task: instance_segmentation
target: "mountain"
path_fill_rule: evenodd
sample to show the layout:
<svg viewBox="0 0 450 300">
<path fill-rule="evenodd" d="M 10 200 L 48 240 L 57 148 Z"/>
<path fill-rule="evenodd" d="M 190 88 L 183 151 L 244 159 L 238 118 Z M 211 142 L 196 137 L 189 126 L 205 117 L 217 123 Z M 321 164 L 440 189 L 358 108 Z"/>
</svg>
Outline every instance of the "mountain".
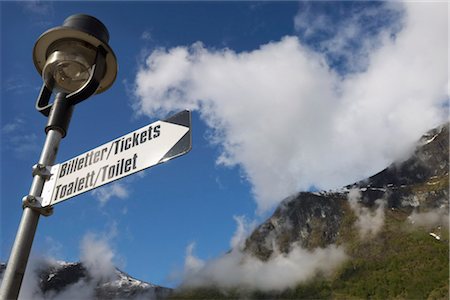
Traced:
<svg viewBox="0 0 450 300">
<path fill-rule="evenodd" d="M 347 198 L 350 189 L 357 189 L 361 194 L 361 203 L 368 207 L 374 207 L 376 199 L 385 199 L 387 209 L 409 215 L 414 210 L 425 211 L 440 208 L 448 212 L 449 198 L 448 190 L 449 152 L 449 123 L 425 133 L 420 140 L 416 149 L 409 159 L 401 162 L 395 162 L 377 174 L 367 179 L 345 187 L 341 190 L 317 193 L 303 192 L 285 199 L 270 218 L 256 229 L 251 235 L 246 242 L 245 250 L 265 261 L 273 252 L 274 245 L 282 252 L 287 253 L 294 242 L 300 243 L 302 247 L 309 249 L 325 246 L 339 241 L 340 233 L 346 229 L 347 224 L 345 218 L 351 210 Z"/>
<path fill-rule="evenodd" d="M 61 262 L 51 262 L 41 261 L 35 270 L 38 280 L 39 291 L 35 293 L 45 299 L 49 299 L 70 297 L 70 289 L 74 289 L 75 295 L 82 295 L 92 293 L 94 299 L 164 299 L 171 293 L 171 289 L 144 282 L 136 279 L 116 268 L 114 274 L 103 280 L 95 279 L 80 262 L 75 263 Z M 6 268 L 5 264 L 0 264 L 0 274 L 2 274 Z"/>
<path fill-rule="evenodd" d="M 427 132 L 418 142 L 414 151 L 407 160 L 395 162 L 380 172 L 366 179 L 333 191 L 313 192 L 300 192 L 282 201 L 271 217 L 255 229 L 245 242 L 243 252 L 262 261 L 269 261 L 275 253 L 287 256 L 293 248 L 299 245 L 304 249 L 312 250 L 334 245 L 344 247 L 348 260 L 332 274 L 325 276 L 320 274 L 308 281 L 299 283 L 296 287 L 278 291 L 263 292 L 239 287 L 226 289 L 209 286 L 198 288 L 184 288 L 175 292 L 173 298 L 206 299 L 236 298 L 257 299 L 365 299 L 369 298 L 392 299 L 449 299 L 449 234 L 448 230 L 449 192 L 449 123 Z"/>
</svg>

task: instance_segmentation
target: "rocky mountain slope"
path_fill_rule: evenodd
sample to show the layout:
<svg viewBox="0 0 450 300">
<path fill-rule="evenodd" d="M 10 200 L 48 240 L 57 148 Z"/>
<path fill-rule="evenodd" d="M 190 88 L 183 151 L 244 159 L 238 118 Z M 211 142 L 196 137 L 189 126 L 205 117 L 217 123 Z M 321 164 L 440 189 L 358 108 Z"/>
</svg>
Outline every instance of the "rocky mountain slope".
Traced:
<svg viewBox="0 0 450 300">
<path fill-rule="evenodd" d="M 449 123 L 427 133 L 421 138 L 415 151 L 408 160 L 394 163 L 382 171 L 366 180 L 350 185 L 340 190 L 317 193 L 302 192 L 283 201 L 271 218 L 258 227 L 247 240 L 245 250 L 265 261 L 273 252 L 273 247 L 278 247 L 280 251 L 287 253 L 294 242 L 299 242 L 302 247 L 310 249 L 321 247 L 338 242 L 341 235 L 347 225 L 345 218 L 351 211 L 348 200 L 348 193 L 350 189 L 357 189 L 361 194 L 360 199 L 362 204 L 370 208 L 374 206 L 376 200 L 383 199 L 386 203 L 385 207 L 393 211 L 400 211 L 404 215 L 409 215 L 414 210 L 421 212 L 437 209 L 448 212 L 449 198 L 448 192 L 449 150 Z"/>
</svg>

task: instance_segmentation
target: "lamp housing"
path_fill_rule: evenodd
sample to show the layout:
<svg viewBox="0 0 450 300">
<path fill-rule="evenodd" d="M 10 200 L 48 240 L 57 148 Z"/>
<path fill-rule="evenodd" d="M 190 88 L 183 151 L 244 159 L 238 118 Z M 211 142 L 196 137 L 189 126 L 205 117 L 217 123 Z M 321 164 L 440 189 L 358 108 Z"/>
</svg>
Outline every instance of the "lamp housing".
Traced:
<svg viewBox="0 0 450 300">
<path fill-rule="evenodd" d="M 105 26 L 97 19 L 91 16 L 80 14 L 69 16 L 65 21 L 62 26 L 50 29 L 39 37 L 33 49 L 33 60 L 36 68 L 43 78 L 45 84 L 49 89 L 69 94 L 81 90 L 88 81 L 92 74 L 99 48 L 102 48 L 101 54 L 105 56 L 105 69 L 95 93 L 101 93 L 110 87 L 113 83 L 117 75 L 117 61 L 114 53 L 109 44 L 109 33 Z"/>
</svg>

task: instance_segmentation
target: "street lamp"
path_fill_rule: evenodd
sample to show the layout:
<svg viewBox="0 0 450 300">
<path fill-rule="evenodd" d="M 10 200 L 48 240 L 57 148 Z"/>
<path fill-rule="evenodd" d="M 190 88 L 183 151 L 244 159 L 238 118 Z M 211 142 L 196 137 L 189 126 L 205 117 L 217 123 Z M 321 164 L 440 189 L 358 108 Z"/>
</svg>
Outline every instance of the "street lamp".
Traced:
<svg viewBox="0 0 450 300">
<path fill-rule="evenodd" d="M 60 141 L 66 136 L 74 106 L 90 97 L 91 95 L 100 93 L 108 89 L 114 83 L 117 73 L 117 63 L 115 55 L 109 45 L 109 33 L 105 26 L 96 18 L 81 13 L 67 18 L 61 26 L 50 29 L 39 37 L 33 49 L 33 61 L 38 72 L 43 78 L 43 84 L 36 103 L 36 109 L 48 118 L 45 130 L 47 135 L 38 164 L 34 165 L 32 170 L 33 179 L 29 194 L 23 198 L 22 204 L 24 210 L 0 289 L 0 300 L 7 299 L 17 299 L 27 263 L 40 215 L 49 216 L 53 211 L 52 207 L 41 207 L 41 194 L 45 181 L 50 175 L 50 167 L 54 164 Z M 52 93 L 56 93 L 55 99 L 49 104 Z"/>
<path fill-rule="evenodd" d="M 109 38 L 109 34 L 106 28 L 100 21 L 93 17 L 86 15 L 74 15 L 67 18 L 61 27 L 52 28 L 40 36 L 35 45 L 33 52 L 33 58 L 37 71 L 43 76 L 46 86 L 51 89 L 55 89 L 61 92 L 68 93 L 72 93 L 83 87 L 89 80 L 94 73 L 94 68 L 101 64 L 106 63 L 106 70 L 101 70 L 95 79 L 100 82 L 95 92 L 100 93 L 109 88 L 115 80 L 117 71 L 117 64 L 115 56 L 112 50 L 108 44 Z"/>
</svg>

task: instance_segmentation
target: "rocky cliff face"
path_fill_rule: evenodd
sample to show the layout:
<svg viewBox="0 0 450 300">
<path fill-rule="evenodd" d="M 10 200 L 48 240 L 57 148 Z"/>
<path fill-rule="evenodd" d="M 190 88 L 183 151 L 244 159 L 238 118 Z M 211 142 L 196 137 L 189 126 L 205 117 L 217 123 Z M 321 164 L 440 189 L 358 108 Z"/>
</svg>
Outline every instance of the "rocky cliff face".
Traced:
<svg viewBox="0 0 450 300">
<path fill-rule="evenodd" d="M 445 124 L 425 134 L 420 140 L 413 154 L 405 161 L 393 163 L 387 168 L 366 180 L 350 185 L 338 191 L 315 193 L 303 192 L 285 199 L 271 217 L 254 231 L 246 242 L 244 250 L 263 260 L 267 260 L 276 248 L 283 253 L 288 253 L 293 243 L 298 243 L 304 248 L 311 249 L 341 242 L 341 237 L 351 224 L 352 219 L 347 217 L 353 215 L 348 200 L 348 194 L 350 189 L 357 189 L 361 195 L 360 199 L 361 204 L 369 209 L 374 207 L 376 200 L 383 199 L 385 209 L 402 213 L 407 216 L 414 210 L 418 212 L 424 212 L 434 209 L 441 209 L 448 212 L 449 200 L 448 190 L 449 186 L 449 124 Z"/>
<path fill-rule="evenodd" d="M 276 247 L 283 253 L 288 253 L 293 243 L 298 243 L 304 248 L 310 249 L 318 247 L 323 247 L 336 242 L 342 222 L 342 216 L 345 212 L 344 209 L 345 194 L 341 193 L 320 194 L 318 193 L 299 193 L 293 197 L 285 200 L 283 202 L 274 213 L 272 217 L 257 228 L 246 241 L 245 247 L 244 251 L 249 252 L 254 255 L 263 260 L 267 260 L 271 255 Z"/>
</svg>

